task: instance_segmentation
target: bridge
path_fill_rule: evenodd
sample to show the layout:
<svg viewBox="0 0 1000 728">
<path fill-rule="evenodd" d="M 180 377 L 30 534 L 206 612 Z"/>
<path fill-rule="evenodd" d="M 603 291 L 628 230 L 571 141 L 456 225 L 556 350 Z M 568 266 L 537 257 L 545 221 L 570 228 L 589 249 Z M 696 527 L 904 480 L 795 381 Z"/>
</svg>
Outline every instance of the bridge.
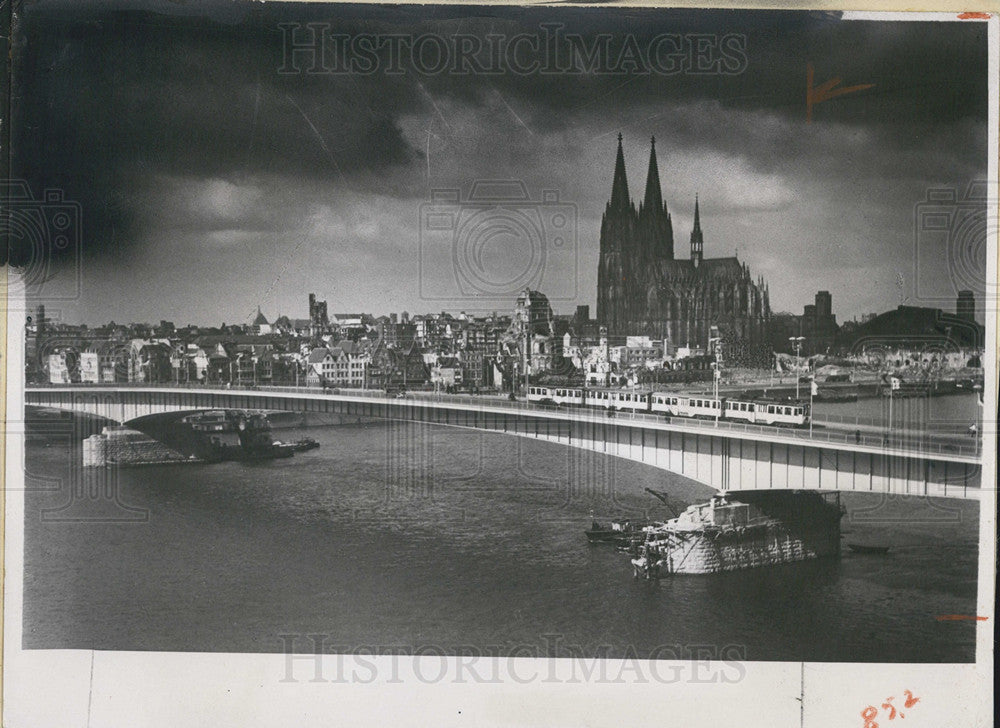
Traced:
<svg viewBox="0 0 1000 728">
<path fill-rule="evenodd" d="M 611 417 L 602 411 L 580 408 L 556 408 L 493 397 L 417 393 L 395 398 L 379 390 L 326 391 L 316 388 L 264 387 L 242 390 L 199 385 L 163 385 L 92 384 L 29 386 L 25 391 L 25 405 L 84 413 L 125 424 L 162 439 L 168 426 L 187 414 L 214 409 L 270 410 L 396 420 L 499 433 L 552 442 L 640 462 L 685 477 L 721 491 L 758 490 L 814 490 L 870 492 L 967 499 L 979 499 L 981 486 L 981 444 L 976 440 L 917 433 L 874 433 L 815 424 L 813 428 L 786 428 L 623 412 Z"/>
</svg>

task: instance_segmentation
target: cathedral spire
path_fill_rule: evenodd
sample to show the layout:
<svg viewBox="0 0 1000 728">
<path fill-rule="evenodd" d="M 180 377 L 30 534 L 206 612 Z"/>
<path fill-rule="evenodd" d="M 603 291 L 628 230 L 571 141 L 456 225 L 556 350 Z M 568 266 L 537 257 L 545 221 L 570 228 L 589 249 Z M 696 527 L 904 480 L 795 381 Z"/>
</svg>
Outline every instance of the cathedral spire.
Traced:
<svg viewBox="0 0 1000 728">
<path fill-rule="evenodd" d="M 696 267 L 701 262 L 703 254 L 703 236 L 700 224 L 700 217 L 698 197 L 696 193 L 696 200 L 694 218 L 694 224 L 690 238 L 691 254 L 691 258 Z"/>
<path fill-rule="evenodd" d="M 622 141 L 622 134 L 618 133 L 618 144 L 614 175 L 613 187 L 610 204 L 611 208 L 623 210 L 628 209 L 631 203 L 629 195 L 628 186 L 623 154 Z"/>
<path fill-rule="evenodd" d="M 651 137 L 651 148 L 647 178 L 643 206 L 645 210 L 659 210 L 662 206 L 662 196 L 656 156 L 655 143 L 655 137 Z"/>
</svg>

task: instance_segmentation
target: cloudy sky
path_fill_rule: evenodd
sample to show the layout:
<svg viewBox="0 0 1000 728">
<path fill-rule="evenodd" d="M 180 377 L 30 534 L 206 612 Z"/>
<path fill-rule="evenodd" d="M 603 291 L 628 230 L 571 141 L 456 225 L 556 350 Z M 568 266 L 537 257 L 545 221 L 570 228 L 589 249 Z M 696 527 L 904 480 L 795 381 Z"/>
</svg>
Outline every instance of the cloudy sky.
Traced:
<svg viewBox="0 0 1000 728">
<path fill-rule="evenodd" d="M 33 258 L 30 293 L 54 315 L 70 322 L 172 320 L 176 323 L 245 323 L 257 312 L 305 317 L 308 291 L 328 300 L 331 311 L 508 310 L 513 288 L 527 282 L 549 294 L 558 313 L 595 302 L 599 223 L 610 192 L 617 134 L 622 133 L 632 196 L 639 199 L 644 185 L 650 137 L 655 135 L 663 193 L 672 214 L 677 255 L 686 258 L 695 194 L 700 198 L 706 257 L 737 255 L 770 284 L 772 309 L 800 312 L 819 288 L 831 290 L 839 321 L 905 303 L 953 308 L 956 288 L 984 289 L 983 222 L 953 223 L 955 235 L 917 230 L 916 219 L 929 190 L 952 188 L 963 198 L 970 183 L 987 177 L 987 40 L 985 23 L 849 22 L 825 14 L 550 7 L 533 9 L 324 6 L 230 2 L 69 3 L 44 1 L 25 6 L 17 38 L 12 146 L 14 177 L 26 180 L 34 197 L 59 189 L 81 216 L 70 245 Z M 327 37 L 327 55 L 314 65 L 306 53 L 288 56 L 289 23 L 310 23 Z M 840 77 L 842 86 L 874 83 L 874 87 L 818 103 L 806 120 L 807 65 L 812 63 L 816 85 Z M 566 54 L 574 34 L 578 48 L 608 50 L 595 67 L 544 54 L 546 37 Z M 433 69 L 437 52 L 479 43 L 480 53 L 457 68 Z M 527 199 L 515 206 L 467 205 L 474 183 L 480 201 L 527 190 Z M 392 62 L 393 46 L 427 35 L 416 62 L 410 45 Z M 341 36 L 348 39 L 347 70 L 339 69 Z M 528 38 L 510 61 L 510 45 L 520 33 Z M 701 58 L 681 57 L 694 43 L 706 50 Z M 361 36 L 384 44 L 366 56 Z M 944 206 L 954 221 L 971 208 Z"/>
</svg>

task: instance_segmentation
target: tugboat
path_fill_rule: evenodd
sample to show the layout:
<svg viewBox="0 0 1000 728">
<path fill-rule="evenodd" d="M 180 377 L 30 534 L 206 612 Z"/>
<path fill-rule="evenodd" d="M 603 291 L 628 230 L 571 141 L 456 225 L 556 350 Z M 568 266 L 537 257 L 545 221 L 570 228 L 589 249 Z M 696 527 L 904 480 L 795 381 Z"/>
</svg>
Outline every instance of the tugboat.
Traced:
<svg viewBox="0 0 1000 728">
<path fill-rule="evenodd" d="M 603 524 L 595 520 L 585 534 L 590 544 L 609 544 L 635 551 L 635 547 L 646 539 L 646 529 L 655 526 L 662 525 L 662 521 L 643 520 L 635 521 L 621 516 L 608 524 Z M 660 500 L 670 511 L 675 517 L 679 514 L 671 505 L 664 493 L 646 488 L 647 492 Z"/>
<path fill-rule="evenodd" d="M 259 413 L 227 410 L 225 416 L 238 436 L 239 444 L 227 444 L 218 437 L 212 437 L 205 445 L 203 459 L 212 462 L 233 460 L 242 461 L 257 461 L 292 457 L 296 450 L 296 444 L 275 441 L 271 433 L 271 428 L 266 415 Z"/>
<path fill-rule="evenodd" d="M 661 525 L 645 528 L 646 538 L 638 547 L 636 556 L 631 561 L 634 577 L 651 579 L 674 574 L 705 574 L 793 562 L 840 554 L 840 520 L 844 511 L 838 500 L 831 502 L 818 493 L 808 492 L 775 493 L 771 492 L 749 492 L 733 496 L 721 494 L 712 497 L 709 502 L 690 506 L 683 513 Z"/>
<path fill-rule="evenodd" d="M 629 547 L 644 541 L 646 537 L 646 533 L 644 529 L 654 524 L 648 521 L 638 521 L 634 522 L 626 518 L 613 520 L 610 524 L 602 524 L 597 521 L 593 521 L 590 529 L 584 532 L 590 544 L 612 544 L 616 546 Z"/>
</svg>

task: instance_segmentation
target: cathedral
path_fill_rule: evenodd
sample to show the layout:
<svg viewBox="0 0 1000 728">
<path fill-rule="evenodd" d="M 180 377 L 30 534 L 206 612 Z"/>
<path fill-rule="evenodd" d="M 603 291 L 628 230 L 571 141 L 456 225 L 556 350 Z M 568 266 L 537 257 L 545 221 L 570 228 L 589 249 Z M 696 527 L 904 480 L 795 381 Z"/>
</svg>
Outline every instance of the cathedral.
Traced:
<svg viewBox="0 0 1000 728">
<path fill-rule="evenodd" d="M 675 259 L 672 220 L 662 196 L 654 140 L 652 144 L 644 196 L 637 209 L 630 197 L 622 147 L 622 138 L 619 134 L 611 197 L 602 218 L 598 275 L 597 318 L 613 337 L 643 335 L 666 340 L 669 346 L 707 347 L 710 327 L 718 325 L 726 350 L 754 359 L 756 351 L 765 345 L 770 314 L 767 286 L 761 278 L 754 280 L 747 266 L 736 257 L 706 258 L 702 255 L 704 243 L 697 197 L 688 259 Z"/>
</svg>

